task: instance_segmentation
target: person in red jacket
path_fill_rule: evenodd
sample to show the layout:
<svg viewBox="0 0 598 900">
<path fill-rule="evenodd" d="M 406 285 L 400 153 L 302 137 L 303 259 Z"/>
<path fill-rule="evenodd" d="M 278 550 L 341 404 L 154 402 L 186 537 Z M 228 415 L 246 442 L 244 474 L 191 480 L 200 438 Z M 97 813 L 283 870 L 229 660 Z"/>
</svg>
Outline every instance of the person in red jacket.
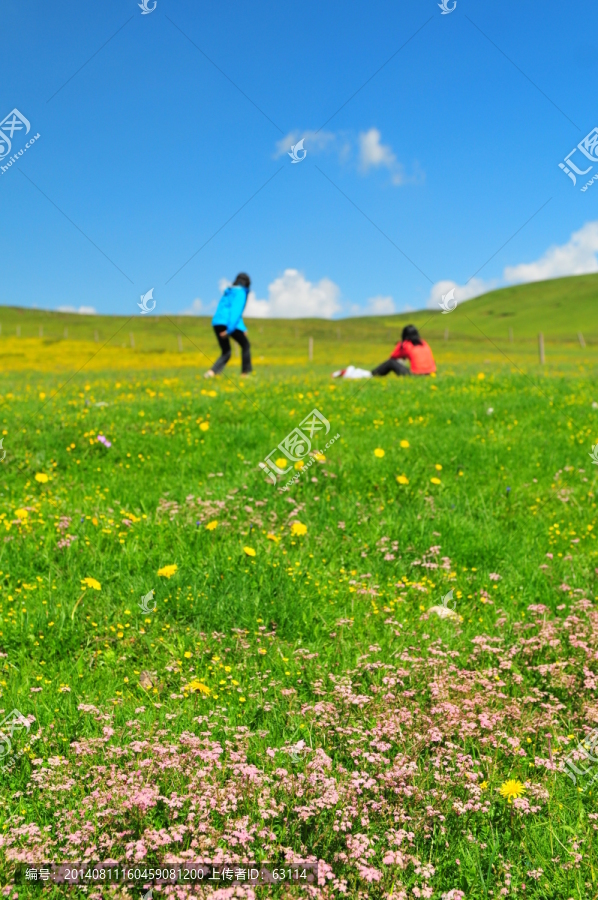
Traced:
<svg viewBox="0 0 598 900">
<path fill-rule="evenodd" d="M 392 371 L 398 376 L 405 375 L 428 375 L 436 371 L 435 363 L 431 349 L 427 343 L 422 340 L 416 327 L 412 325 L 406 325 L 403 330 L 401 342 L 397 344 L 389 359 L 384 362 L 372 371 L 372 376 L 385 376 Z M 409 360 L 410 368 L 398 361 L 401 359 Z"/>
</svg>

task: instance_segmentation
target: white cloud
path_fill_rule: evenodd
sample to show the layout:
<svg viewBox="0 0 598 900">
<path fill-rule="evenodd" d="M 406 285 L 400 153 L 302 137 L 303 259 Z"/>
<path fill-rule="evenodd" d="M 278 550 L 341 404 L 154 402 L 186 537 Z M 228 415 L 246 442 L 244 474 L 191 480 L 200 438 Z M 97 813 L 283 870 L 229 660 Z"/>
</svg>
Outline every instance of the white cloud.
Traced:
<svg viewBox="0 0 598 900">
<path fill-rule="evenodd" d="M 371 128 L 366 132 L 360 132 L 358 137 L 359 147 L 359 161 L 361 172 L 366 173 L 373 168 L 386 168 L 390 172 L 392 184 L 398 186 L 408 183 L 419 183 L 423 182 L 424 174 L 418 164 L 414 165 L 412 176 L 406 177 L 404 165 L 399 161 L 389 145 L 381 144 L 381 132 L 375 128 Z"/>
<path fill-rule="evenodd" d="M 384 296 L 380 295 L 368 299 L 364 307 L 357 304 L 352 304 L 349 309 L 349 316 L 374 316 L 391 315 L 397 312 L 392 296 Z"/>
<path fill-rule="evenodd" d="M 90 306 L 83 306 L 83 305 L 78 308 L 72 306 L 64 305 L 57 308 L 58 312 L 68 313 L 72 313 L 84 315 L 97 315 L 97 312 L 95 308 Z"/>
<path fill-rule="evenodd" d="M 483 294 L 497 287 L 498 283 L 496 280 L 485 282 L 483 279 L 473 278 L 466 285 L 460 286 L 455 281 L 449 280 L 441 280 L 433 285 L 430 292 L 427 303 L 427 308 L 439 310 L 443 295 L 447 294 L 451 289 L 455 288 L 454 298 L 458 304 Z"/>
<path fill-rule="evenodd" d="M 330 318 L 341 309 L 339 300 L 340 288 L 328 278 L 322 278 L 318 283 L 314 284 L 307 280 L 302 273 L 294 269 L 286 269 L 281 277 L 274 280 L 268 287 L 268 299 L 259 299 L 250 291 L 245 313 L 248 318 L 300 318 L 307 317 Z"/>
<path fill-rule="evenodd" d="M 581 229 L 573 233 L 568 242 L 562 245 L 553 245 L 536 261 L 505 268 L 504 273 L 505 280 L 509 282 L 528 282 L 546 280 L 571 275 L 576 275 L 590 273 L 598 271 L 598 263 L 596 256 L 598 249 L 598 221 L 591 221 L 586 223 Z"/>
<path fill-rule="evenodd" d="M 205 308 L 200 298 L 195 298 L 190 307 L 180 312 L 179 315 L 190 316 L 204 316 L 208 314 L 208 312 Z"/>
<path fill-rule="evenodd" d="M 347 131 L 338 132 L 293 130 L 277 142 L 274 156 L 275 160 L 285 155 L 302 137 L 306 155 L 318 154 L 327 151 L 336 153 L 339 161 L 342 165 L 350 165 L 365 175 L 372 169 L 386 168 L 390 172 L 392 184 L 397 186 L 409 183 L 421 183 L 425 176 L 418 163 L 414 164 L 412 175 L 407 176 L 404 167 L 399 161 L 389 145 L 381 143 L 381 132 L 376 128 L 372 128 L 357 135 Z"/>
</svg>

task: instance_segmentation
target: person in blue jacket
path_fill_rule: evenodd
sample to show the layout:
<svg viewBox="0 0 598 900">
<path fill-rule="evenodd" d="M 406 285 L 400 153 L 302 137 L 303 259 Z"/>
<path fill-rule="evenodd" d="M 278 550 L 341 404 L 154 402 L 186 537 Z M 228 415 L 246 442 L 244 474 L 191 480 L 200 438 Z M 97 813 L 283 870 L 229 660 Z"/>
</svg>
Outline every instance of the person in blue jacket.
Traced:
<svg viewBox="0 0 598 900">
<path fill-rule="evenodd" d="M 250 345 L 246 335 L 247 330 L 242 318 L 250 287 L 250 277 L 244 273 L 239 273 L 232 286 L 227 288 L 219 301 L 216 312 L 212 320 L 212 325 L 221 350 L 221 355 L 209 371 L 205 372 L 205 377 L 213 377 L 220 374 L 230 359 L 231 355 L 230 336 L 240 345 L 242 356 L 242 375 L 246 375 L 252 372 Z"/>
</svg>

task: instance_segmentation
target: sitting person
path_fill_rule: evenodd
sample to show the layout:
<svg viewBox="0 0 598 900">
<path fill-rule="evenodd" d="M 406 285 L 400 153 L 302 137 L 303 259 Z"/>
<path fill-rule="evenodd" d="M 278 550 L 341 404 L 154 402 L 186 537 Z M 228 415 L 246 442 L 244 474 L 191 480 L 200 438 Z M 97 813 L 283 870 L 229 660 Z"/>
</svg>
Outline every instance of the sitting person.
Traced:
<svg viewBox="0 0 598 900">
<path fill-rule="evenodd" d="M 401 342 L 397 344 L 389 359 L 384 362 L 372 371 L 372 376 L 385 376 L 392 371 L 398 376 L 405 375 L 428 375 L 435 372 L 436 368 L 432 352 L 428 344 L 422 340 L 416 327 L 412 325 L 408 325 L 403 328 Z M 398 361 L 400 359 L 407 359 L 410 363 L 410 368 Z"/>
</svg>

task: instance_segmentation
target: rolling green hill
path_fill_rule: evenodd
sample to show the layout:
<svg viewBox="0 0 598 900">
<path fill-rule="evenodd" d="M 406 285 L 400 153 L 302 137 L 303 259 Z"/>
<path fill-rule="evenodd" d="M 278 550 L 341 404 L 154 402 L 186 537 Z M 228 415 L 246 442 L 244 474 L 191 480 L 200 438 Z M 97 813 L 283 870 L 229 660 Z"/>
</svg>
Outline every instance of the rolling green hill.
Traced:
<svg viewBox="0 0 598 900">
<path fill-rule="evenodd" d="M 594 362 L 595 348 L 598 343 L 598 273 L 502 288 L 461 304 L 449 315 L 437 310 L 422 310 L 400 315 L 352 318 L 340 320 L 306 319 L 247 320 L 256 364 L 283 365 L 308 363 L 308 338 L 314 341 L 314 365 L 338 366 L 343 364 L 370 365 L 386 357 L 407 322 L 415 323 L 433 346 L 438 359 L 449 365 L 465 362 L 483 354 L 493 361 L 533 364 L 537 361 L 538 331 L 543 333 L 547 351 L 547 362 L 569 360 L 576 364 Z M 208 317 L 158 315 L 140 316 L 133 296 L 128 316 L 90 316 L 5 306 L 0 308 L 0 349 L 4 371 L 14 368 L 35 368 L 36 355 L 49 360 L 54 350 L 61 358 L 60 369 L 84 349 L 76 350 L 72 341 L 92 344 L 85 352 L 102 350 L 106 367 L 114 367 L 116 349 L 136 368 L 182 364 L 191 365 L 190 354 L 198 356 L 192 363 L 200 367 L 216 356 L 216 345 Z M 107 357 L 109 349 L 113 352 L 110 363 Z M 165 354 L 161 363 L 158 354 Z"/>
</svg>

